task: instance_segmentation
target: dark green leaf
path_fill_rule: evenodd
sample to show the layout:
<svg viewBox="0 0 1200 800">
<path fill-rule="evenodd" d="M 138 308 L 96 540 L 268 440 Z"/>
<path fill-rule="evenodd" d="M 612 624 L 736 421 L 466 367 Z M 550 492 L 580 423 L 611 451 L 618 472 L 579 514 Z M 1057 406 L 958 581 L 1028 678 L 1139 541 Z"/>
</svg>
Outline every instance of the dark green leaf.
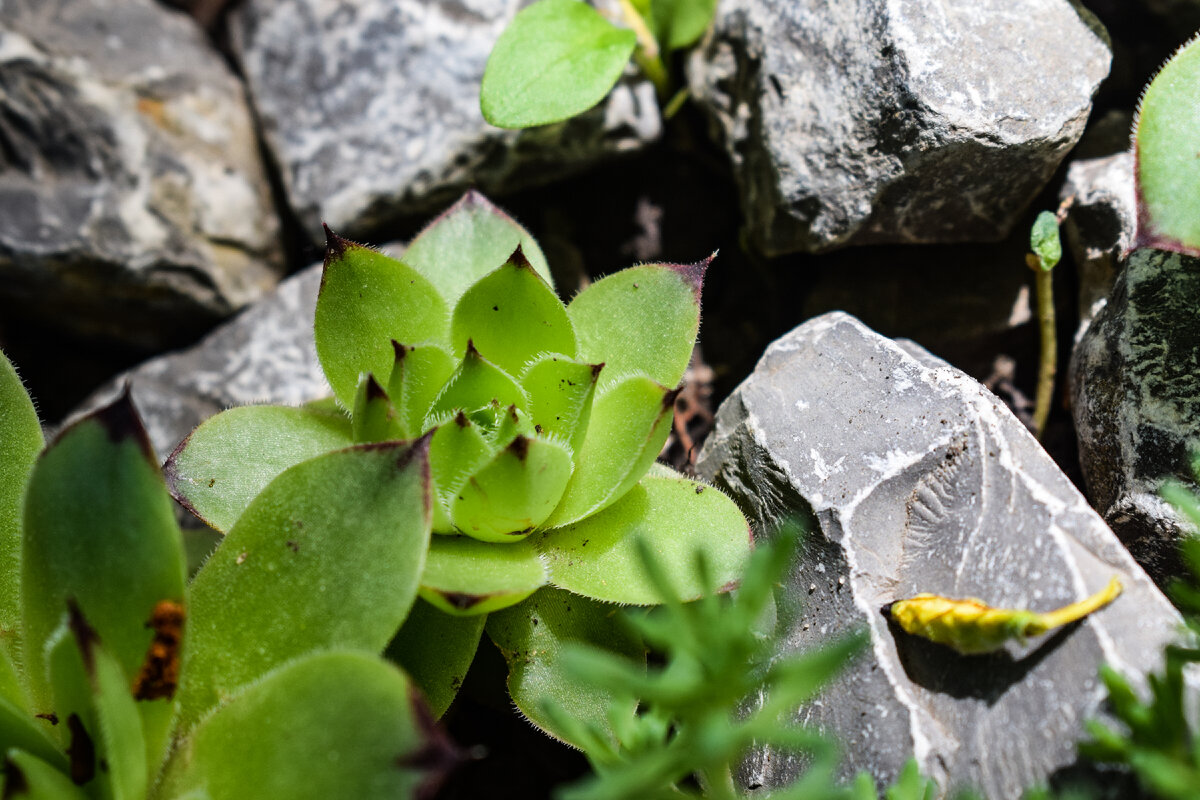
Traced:
<svg viewBox="0 0 1200 800">
<path fill-rule="evenodd" d="M 0 640 L 0 658 L 12 663 L 8 644 L 19 634 L 20 616 L 20 574 L 22 503 L 29 477 L 38 454 L 43 446 L 43 437 L 35 409 L 14 368 L 5 355 L 0 350 L 0 629 L 6 633 Z M 2 696 L 14 697 L 7 689 L 0 689 Z"/>
<path fill-rule="evenodd" d="M 487 615 L 460 616 L 447 614 L 420 598 L 413 607 L 400 630 L 387 648 L 386 657 L 402 666 L 427 699 L 434 715 L 439 718 L 446 712 L 461 686 L 477 651 Z"/>
<path fill-rule="evenodd" d="M 650 7 L 654 33 L 662 49 L 667 52 L 690 46 L 702 36 L 711 23 L 716 10 L 717 0 L 653 0 Z"/>
<path fill-rule="evenodd" d="M 634 32 L 614 26 L 587 4 L 576 0 L 539 0 L 518 13 L 496 43 L 486 66 L 481 86 L 480 103 L 484 118 L 493 125 L 506 128 L 523 128 L 557 122 L 579 114 L 600 102 L 619 79 L 636 45 Z"/>
<path fill-rule="evenodd" d="M 351 647 L 380 652 L 400 626 L 415 597 L 429 539 L 430 505 L 426 440 L 413 444 L 395 443 L 361 446 L 319 456 L 286 470 L 255 499 L 193 581 L 188 657 L 180 696 L 182 725 L 191 725 L 232 692 L 280 664 L 316 649 Z"/>
</svg>

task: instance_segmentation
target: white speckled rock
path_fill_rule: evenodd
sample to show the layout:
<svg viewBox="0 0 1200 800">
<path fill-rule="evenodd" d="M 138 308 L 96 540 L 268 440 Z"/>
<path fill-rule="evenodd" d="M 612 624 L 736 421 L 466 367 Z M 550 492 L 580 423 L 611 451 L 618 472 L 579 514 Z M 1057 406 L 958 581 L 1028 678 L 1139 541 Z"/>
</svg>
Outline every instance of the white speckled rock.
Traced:
<svg viewBox="0 0 1200 800">
<path fill-rule="evenodd" d="M 317 239 L 322 219 L 344 236 L 366 236 L 400 215 L 427 211 L 473 186 L 495 195 L 534 182 L 544 182 L 659 138 L 661 124 L 652 86 L 644 81 L 620 84 L 605 104 L 565 123 L 524 131 L 504 131 L 485 124 L 479 109 L 479 85 L 492 45 L 521 4 L 515 0 L 365 0 L 353 4 L 336 0 L 249 0 L 231 22 L 235 49 L 244 69 L 269 147 L 281 168 L 289 201 L 306 228 Z"/>
<path fill-rule="evenodd" d="M 99 335 L 150 348 L 194 334 L 260 296 L 276 283 L 283 266 L 278 227 L 243 87 L 192 20 L 149 0 L 7 0 L 0 4 L 0 297 L 11 313 L 49 319 L 78 334 Z"/>
<path fill-rule="evenodd" d="M 729 0 L 720 4 L 714 35 L 689 61 L 689 81 L 734 164 L 750 233 L 763 252 L 819 251 L 850 243 L 990 240 L 1002 237 L 1082 133 L 1098 83 L 1108 74 L 1110 53 L 1097 23 L 1067 0 Z"/>
<path fill-rule="evenodd" d="M 882 338 L 845 313 L 831 313 L 805 323 L 770 346 L 755 371 L 719 409 L 715 430 L 698 460 L 697 471 L 734 496 L 758 528 L 810 508 L 815 518 L 800 564 L 782 589 L 780 647 L 788 651 L 809 647 L 857 627 L 870 630 L 870 650 L 798 716 L 837 732 L 845 744 L 848 770 L 867 769 L 880 781 L 892 780 L 911 754 L 945 792 L 970 785 L 989 798 L 1010 798 L 1073 763 L 1084 720 L 1100 712 L 1104 691 L 1096 673 L 1103 662 L 1134 674 L 1157 666 L 1161 646 L 1173 638 L 1179 616 L 1025 428 L 979 383 L 918 348 Z M 1116 574 L 1126 591 L 1112 606 L 1055 634 L 985 656 L 968 657 L 898 631 L 879 612 L 886 603 L 924 591 L 958 597 L 977 596 L 994 605 L 1050 610 L 1099 589 Z M 780 786 L 795 776 L 803 764 L 792 756 L 768 749 L 753 752 L 740 777 L 747 786 Z"/>
</svg>

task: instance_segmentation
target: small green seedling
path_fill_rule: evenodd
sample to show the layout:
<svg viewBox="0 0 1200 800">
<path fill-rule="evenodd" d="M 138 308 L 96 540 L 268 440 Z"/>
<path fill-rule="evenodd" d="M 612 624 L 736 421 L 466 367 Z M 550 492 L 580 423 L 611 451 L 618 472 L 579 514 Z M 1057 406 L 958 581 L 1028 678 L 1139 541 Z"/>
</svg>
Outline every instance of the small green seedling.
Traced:
<svg viewBox="0 0 1200 800">
<path fill-rule="evenodd" d="M 536 634 L 536 653 L 549 659 L 556 648 L 546 637 L 591 639 L 603 633 L 606 603 L 655 604 L 663 599 L 642 568 L 633 541 L 644 536 L 679 575 L 684 596 L 697 597 L 705 586 L 690 559 L 694 550 L 703 549 L 722 585 L 733 581 L 749 551 L 749 527 L 735 504 L 720 492 L 654 463 L 671 428 L 674 403 L 699 327 L 701 285 L 707 264 L 642 264 L 598 280 L 564 306 L 553 290 L 546 260 L 530 234 L 477 194 L 470 194 L 418 236 L 399 261 L 330 233 L 315 319 L 316 350 L 336 399 L 299 408 L 251 407 L 231 409 L 202 424 L 167 462 L 168 479 L 177 498 L 218 531 L 235 531 L 263 488 L 281 472 L 329 451 L 418 439 L 428 448 L 433 538 L 420 558 L 419 605 L 389 652 L 415 676 L 440 714 L 453 698 L 479 643 L 488 614 L 487 632 L 511 657 L 510 689 L 523 712 L 538 718 L 520 688 L 539 680 L 522 643 Z M 313 489 L 312 504 L 335 503 L 344 490 L 334 482 Z M 564 607 L 561 624 L 536 626 L 540 608 L 558 603 Z M 377 503 L 391 490 L 380 484 Z"/>
<path fill-rule="evenodd" d="M 600 102 L 618 81 L 631 56 L 656 87 L 661 101 L 666 101 L 673 86 L 666 56 L 695 43 L 712 22 L 716 0 L 618 0 L 624 27 L 619 26 L 582 0 L 539 0 L 518 13 L 496 43 L 483 75 L 480 100 L 483 117 L 491 124 L 505 128 L 525 128 L 562 121 L 583 112 Z M 670 117 L 686 95 L 681 94 L 664 109 L 664 116 Z"/>
<path fill-rule="evenodd" d="M 1059 232 L 1059 218 L 1053 213 L 1044 210 L 1037 217 L 1031 231 L 1030 244 L 1032 252 L 1026 256 L 1027 265 L 1034 271 L 1036 278 L 1036 291 L 1041 343 L 1039 370 L 1033 425 L 1034 434 L 1039 438 L 1044 432 L 1052 403 L 1055 378 L 1057 370 L 1057 342 L 1052 270 L 1062 258 L 1062 247 Z"/>
<path fill-rule="evenodd" d="M 50 800 L 175 798 L 234 800 L 251 796 L 299 798 L 415 798 L 433 790 L 456 755 L 406 675 L 378 656 L 413 604 L 430 531 L 426 443 L 353 447 L 329 453 L 281 472 L 264 490 L 189 584 L 186 578 L 182 539 L 158 463 L 128 394 L 66 427 L 40 455 L 41 432 L 32 406 L 9 361 L 0 353 L 0 541 L 7 556 L 0 564 L 0 611 L 4 632 L 0 654 L 0 796 Z M 314 504 L 314 487 L 331 483 L 340 491 Z M 362 492 L 388 488 L 380 498 Z"/>
</svg>

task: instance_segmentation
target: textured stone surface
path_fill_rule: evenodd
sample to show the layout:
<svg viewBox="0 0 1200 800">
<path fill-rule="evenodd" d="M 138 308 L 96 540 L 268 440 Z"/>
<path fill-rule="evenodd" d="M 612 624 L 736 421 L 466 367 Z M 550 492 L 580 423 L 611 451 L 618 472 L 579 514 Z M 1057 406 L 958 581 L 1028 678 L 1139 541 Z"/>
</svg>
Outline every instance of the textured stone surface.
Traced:
<svg viewBox="0 0 1200 800">
<path fill-rule="evenodd" d="M 1099 32 L 1067 0 L 987 0 L 971 3 L 937 0 L 731 0 L 720 4 L 714 35 L 689 61 L 690 86 L 712 117 L 714 130 L 727 149 L 739 181 L 748 228 L 759 247 L 770 254 L 799 250 L 817 251 L 848 243 L 988 240 L 1002 237 L 1083 131 L 1095 89 L 1108 72 L 1110 53 Z"/>
<path fill-rule="evenodd" d="M 1190 454 L 1200 448 L 1200 325 L 1195 314 L 1200 302 L 1200 259 L 1152 250 L 1135 250 L 1117 276 L 1112 293 L 1076 345 L 1068 373 L 1082 468 L 1094 505 L 1148 571 L 1162 582 L 1178 571 L 1177 542 L 1187 529 L 1157 493 L 1164 480 L 1173 476 L 1195 487 Z"/>
<path fill-rule="evenodd" d="M 146 347 L 195 333 L 261 295 L 277 282 L 282 260 L 276 220 L 243 88 L 192 20 L 151 0 L 8 0 L 0 5 L 0 301 L 11 313 L 55 319 L 76 333 L 97 334 Z"/>
<path fill-rule="evenodd" d="M 249 0 L 233 20 L 234 46 L 246 74 L 269 148 L 280 166 L 290 202 L 306 228 L 317 237 L 322 219 L 342 234 L 363 236 L 402 214 L 427 211 L 474 185 L 491 195 L 578 170 L 610 154 L 634 149 L 658 137 L 661 125 L 652 87 L 647 82 L 622 83 L 601 107 L 565 123 L 520 132 L 499 130 L 484 123 L 478 104 L 479 85 L 490 48 L 520 4 L 514 0 L 367 0 L 355 4 L 326 0 Z"/>
<path fill-rule="evenodd" d="M 1123 670 L 1140 671 L 1156 666 L 1162 644 L 1173 637 L 1178 618 L 1167 601 L 1022 425 L 981 384 L 912 345 L 903 347 L 874 333 L 847 314 L 833 313 L 809 321 L 770 346 L 753 374 L 719 409 L 716 429 L 699 459 L 698 471 L 734 496 L 758 528 L 811 507 L 816 520 L 800 563 L 783 588 L 781 647 L 786 650 L 811 647 L 854 628 L 869 628 L 871 648 L 799 716 L 837 732 L 844 740 L 849 769 L 869 769 L 879 781 L 893 778 L 911 753 L 944 790 L 972 784 L 988 798 L 1010 798 L 1072 763 L 1083 720 L 1100 712 L 1104 692 L 1096 671 L 1105 661 Z M 1126 593 L 1088 621 L 991 655 L 967 657 L 897 631 L 879 613 L 883 604 L 924 591 L 982 598 L 994 605 L 1049 610 L 1099 589 L 1114 575 L 1120 576 Z M 741 779 L 749 785 L 778 785 L 794 776 L 802 763 L 787 754 L 760 749 L 744 764 Z"/>
<path fill-rule="evenodd" d="M 1126 152 L 1106 157 L 1074 162 L 1070 166 L 1059 198 L 1070 202 L 1069 212 L 1063 225 L 1063 231 L 1075 263 L 1079 278 L 1078 310 L 1081 334 L 1104 303 L 1112 288 L 1124 252 L 1132 243 L 1136 225 L 1133 154 Z"/>
</svg>

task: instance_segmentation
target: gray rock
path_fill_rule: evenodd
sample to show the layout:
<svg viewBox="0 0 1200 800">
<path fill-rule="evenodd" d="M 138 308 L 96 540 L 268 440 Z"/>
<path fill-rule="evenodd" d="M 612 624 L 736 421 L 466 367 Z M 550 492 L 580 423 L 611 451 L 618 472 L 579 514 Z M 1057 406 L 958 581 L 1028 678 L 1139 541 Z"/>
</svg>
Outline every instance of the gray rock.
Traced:
<svg viewBox="0 0 1200 800">
<path fill-rule="evenodd" d="M 990 240 L 1002 238 L 1083 131 L 1095 89 L 1108 72 L 1110 53 L 1102 31 L 1089 14 L 1064 0 L 986 0 L 972 4 L 947 0 L 732 0 L 720 4 L 713 36 L 689 61 L 690 88 L 710 114 L 716 137 L 725 144 L 738 179 L 749 233 L 764 252 L 819 251 L 850 243 Z"/>
<path fill-rule="evenodd" d="M 1176 478 L 1196 489 L 1190 456 L 1200 448 L 1200 327 L 1194 312 L 1200 302 L 1200 259 L 1148 249 L 1134 251 L 1118 274 L 1111 295 L 1076 344 L 1069 370 L 1072 411 L 1079 443 L 1080 461 L 1094 505 L 1143 565 L 1161 583 L 1179 571 L 1178 540 L 1190 530 L 1157 494 L 1165 479 Z"/>
<path fill-rule="evenodd" d="M 194 334 L 263 294 L 276 283 L 283 266 L 278 227 L 249 109 L 241 85 L 192 20 L 149 0 L 5 0 L 0 6 L 0 297 L 9 314 L 55 319 L 77 334 L 98 335 L 150 348 Z"/>
<path fill-rule="evenodd" d="M 811 510 L 815 520 L 798 567 L 782 589 L 780 647 L 786 651 L 813 647 L 851 629 L 868 628 L 871 648 L 798 717 L 840 734 L 850 770 L 867 769 L 879 781 L 891 781 L 911 754 L 945 792 L 971 785 L 990 798 L 1011 798 L 1073 762 L 1084 720 L 1100 712 L 1104 693 L 1096 672 L 1103 662 L 1134 675 L 1157 665 L 1161 646 L 1175 636 L 1177 613 L 1023 426 L 982 385 L 945 363 L 879 336 L 845 313 L 833 313 L 808 321 L 769 347 L 752 376 L 724 403 L 696 469 L 735 497 L 760 532 L 781 519 Z M 1124 596 L 1080 625 L 990 655 L 966 657 L 893 629 L 879 611 L 884 604 L 925 591 L 956 597 L 977 596 L 996 606 L 1050 610 L 1097 590 L 1116 574 L 1125 586 Z M 803 761 L 779 751 L 759 749 L 744 763 L 741 778 L 749 786 L 779 786 L 795 776 Z"/>
<path fill-rule="evenodd" d="M 1111 290 L 1124 253 L 1132 243 L 1136 227 L 1134 175 L 1134 156 L 1127 152 L 1105 157 L 1074 162 L 1070 166 L 1059 197 L 1070 204 L 1063 230 L 1079 276 L 1078 314 L 1080 319 L 1079 336 L 1103 305 Z"/>
<path fill-rule="evenodd" d="M 644 81 L 620 84 L 607 101 L 593 111 L 563 123 L 524 131 L 503 131 L 485 124 L 478 106 L 479 85 L 491 46 L 519 7 L 509 0 L 367 0 L 354 4 L 314 0 L 249 0 L 232 21 L 234 47 L 246 74 L 268 146 L 281 169 L 289 201 L 306 228 L 317 238 L 322 220 L 346 236 L 367 236 L 401 215 L 431 210 L 473 185 L 492 195 L 577 171 L 606 156 L 635 149 L 659 136 L 661 124 L 652 86 Z"/>
</svg>

